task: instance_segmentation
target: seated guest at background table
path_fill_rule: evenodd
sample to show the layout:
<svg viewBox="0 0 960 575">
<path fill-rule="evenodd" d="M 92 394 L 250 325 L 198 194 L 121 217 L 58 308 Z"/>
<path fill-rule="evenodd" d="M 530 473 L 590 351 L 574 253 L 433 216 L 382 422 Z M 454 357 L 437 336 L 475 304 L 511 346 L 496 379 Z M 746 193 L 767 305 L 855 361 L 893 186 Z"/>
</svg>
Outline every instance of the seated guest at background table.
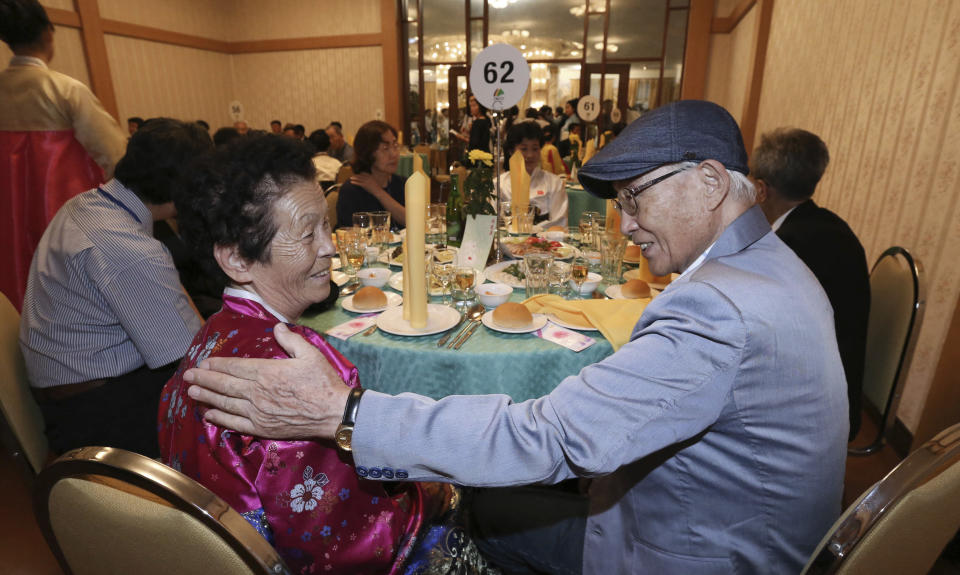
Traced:
<svg viewBox="0 0 960 575">
<path fill-rule="evenodd" d="M 283 132 L 282 128 L 282 124 L 280 120 L 272 120 L 270 123 L 271 133 L 277 135 L 281 135 Z"/>
<path fill-rule="evenodd" d="M 338 121 L 333 121 L 327 126 L 326 130 L 331 142 L 330 148 L 328 153 L 335 158 L 343 163 L 352 163 L 355 156 L 355 149 L 351 144 L 347 143 L 343 135 L 343 129 L 342 124 Z"/>
<path fill-rule="evenodd" d="M 110 182 L 74 197 L 59 210 L 42 237 L 31 266 L 19 335 L 29 380 L 43 412 L 49 444 L 56 453 L 88 445 L 119 447 L 153 457 L 159 456 L 155 421 L 159 392 L 186 351 L 192 337 L 202 322 L 180 282 L 169 252 L 152 235 L 154 222 L 176 216 L 173 195 L 181 190 L 181 172 L 191 160 L 213 147 L 208 134 L 197 124 L 157 118 L 146 122 L 131 138 Z"/>
<path fill-rule="evenodd" d="M 330 140 L 325 130 L 316 130 L 310 134 L 308 139 L 315 151 L 312 161 L 316 170 L 317 174 L 316 178 L 319 185 L 324 190 L 335 182 L 338 173 L 342 165 L 342 163 L 329 155 Z"/>
<path fill-rule="evenodd" d="M 850 427 L 849 440 L 854 439 L 860 426 L 866 335 L 870 304 L 869 272 L 864 249 L 855 234 L 843 219 L 812 201 L 812 196 L 829 162 L 829 153 L 825 143 L 816 134 L 800 129 L 779 129 L 763 135 L 751 158 L 751 172 L 756 184 L 759 204 L 779 237 L 795 252 L 819 280 L 833 307 L 836 336 L 847 382 Z"/>
<path fill-rule="evenodd" d="M 196 120 L 196 123 L 199 125 L 209 134 L 210 127 L 209 123 L 204 120 L 200 119 L 202 120 Z"/>
<path fill-rule="evenodd" d="M 571 126 L 579 124 L 580 120 L 577 110 L 579 101 L 579 98 L 575 98 L 567 101 L 565 105 L 564 105 L 560 131 L 560 137 L 561 141 L 569 139 L 570 130 Z"/>
<path fill-rule="evenodd" d="M 396 174 L 399 158 L 399 147 L 396 130 L 387 123 L 380 121 L 370 121 L 361 126 L 355 138 L 355 156 L 352 164 L 354 175 L 341 187 L 337 204 L 337 222 L 340 227 L 351 227 L 353 213 L 386 210 L 391 213 L 391 220 L 394 225 L 401 228 L 405 226 L 404 193 L 404 180 Z"/>
<path fill-rule="evenodd" d="M 845 385 L 829 301 L 812 273 L 773 232 L 756 202 L 740 130 L 728 112 L 709 102 L 683 100 L 649 111 L 583 166 L 579 180 L 592 194 L 615 200 L 622 213 L 621 230 L 640 245 L 654 275 L 682 274 L 646 306 L 628 343 L 606 359 L 561 382 L 549 395 L 515 405 L 507 395 L 449 396 L 437 401 L 410 393 L 395 396 L 349 388 L 321 353 L 280 323 L 273 330 L 278 343 L 294 357 L 285 361 L 227 358 L 211 358 L 185 374 L 191 397 L 216 406 L 203 416 L 213 422 L 228 422 L 241 432 L 281 438 L 335 438 L 366 476 L 382 475 L 384 469 L 402 470 L 413 479 L 485 486 L 553 483 L 578 476 L 591 479 L 586 497 L 534 488 L 481 491 L 472 510 L 490 556 L 510 572 L 718 574 L 737 573 L 798 573 L 840 511 L 848 429 Z"/>
<path fill-rule="evenodd" d="M 519 122 L 510 129 L 506 137 L 504 167 L 505 172 L 500 175 L 500 187 L 503 201 L 511 201 L 512 195 L 509 160 L 515 151 L 519 151 L 523 157 L 526 170 L 530 176 L 529 203 L 535 208 L 534 223 L 544 230 L 554 226 L 567 227 L 568 199 L 563 180 L 555 174 L 542 169 L 541 147 L 543 140 L 543 133 L 535 122 Z"/>
<path fill-rule="evenodd" d="M 241 120 L 234 122 L 234 128 L 236 129 L 240 136 L 247 136 L 249 129 L 247 122 Z"/>
<path fill-rule="evenodd" d="M 234 127 L 221 127 L 213 134 L 213 144 L 218 147 L 225 145 L 233 140 L 242 137 Z"/>
<path fill-rule="evenodd" d="M 554 144 L 555 128 L 551 123 L 542 128 L 544 144 L 541 149 L 541 168 L 546 172 L 555 174 L 559 176 L 567 175 L 566 168 L 558 149 Z"/>
<path fill-rule="evenodd" d="M 127 121 L 128 127 L 128 131 L 131 136 L 144 124 L 144 119 L 140 117 L 130 117 Z"/>
<path fill-rule="evenodd" d="M 279 551 L 291 572 L 397 573 L 413 553 L 413 561 L 425 562 L 431 542 L 441 535 L 462 535 L 462 530 L 428 525 L 455 492 L 442 484 L 398 483 L 391 485 L 360 478 L 351 462 L 326 441 L 268 441 L 203 422 L 204 409 L 187 396 L 182 372 L 209 357 L 287 358 L 272 336 L 273 325 L 282 320 L 303 336 L 334 366 L 339 378 L 358 388 L 358 370 L 313 330 L 293 324 L 307 307 L 329 296 L 331 258 L 335 255 L 325 198 L 317 191 L 310 147 L 278 136 L 264 136 L 224 149 L 196 170 L 180 208 L 185 239 L 197 252 L 206 271 L 225 285 L 223 310 L 212 316 L 197 334 L 177 372 L 163 390 L 158 417 L 162 460 L 210 488 L 237 510 Z M 424 545 L 422 553 L 414 552 L 414 545 Z M 404 479 L 389 472 L 387 479 Z M 441 558 L 454 562 L 449 554 Z"/>
</svg>

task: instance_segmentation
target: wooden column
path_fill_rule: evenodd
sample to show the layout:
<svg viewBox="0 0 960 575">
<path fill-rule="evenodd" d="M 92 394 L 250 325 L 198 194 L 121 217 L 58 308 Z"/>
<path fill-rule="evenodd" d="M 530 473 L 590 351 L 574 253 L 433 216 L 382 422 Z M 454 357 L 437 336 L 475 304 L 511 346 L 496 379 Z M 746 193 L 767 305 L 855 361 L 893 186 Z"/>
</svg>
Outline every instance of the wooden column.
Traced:
<svg viewBox="0 0 960 575">
<path fill-rule="evenodd" d="M 709 57 L 709 52 L 711 25 L 713 17 L 714 4 L 713 0 L 690 0 L 686 44 L 683 66 L 683 77 L 681 89 L 681 99 L 703 99 L 705 95 L 705 90 Z"/>
<path fill-rule="evenodd" d="M 105 44 L 103 27 L 98 8 L 97 0 L 74 0 L 76 10 L 79 15 L 83 45 L 90 78 L 92 91 L 97 95 L 105 109 L 117 119 L 118 110 Z"/>
<path fill-rule="evenodd" d="M 401 88 L 399 59 L 401 55 L 399 44 L 399 20 L 397 10 L 397 2 L 393 0 L 381 0 L 381 41 L 383 69 L 384 115 L 385 121 L 401 130 L 407 131 L 402 124 L 401 111 Z"/>
<path fill-rule="evenodd" d="M 773 8 L 773 0 L 757 0 L 756 8 L 760 10 L 757 16 L 755 42 L 752 50 L 751 71 L 748 78 L 747 91 L 741 122 L 741 130 L 747 152 L 752 153 L 756 132 L 766 53 L 768 44 Z"/>
</svg>

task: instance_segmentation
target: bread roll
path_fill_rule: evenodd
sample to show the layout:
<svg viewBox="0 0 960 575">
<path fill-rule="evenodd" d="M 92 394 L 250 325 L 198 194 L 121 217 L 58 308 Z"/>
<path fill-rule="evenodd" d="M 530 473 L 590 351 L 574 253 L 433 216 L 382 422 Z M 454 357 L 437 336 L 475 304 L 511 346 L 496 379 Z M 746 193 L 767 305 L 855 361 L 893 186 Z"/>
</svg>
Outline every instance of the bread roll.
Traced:
<svg viewBox="0 0 960 575">
<path fill-rule="evenodd" d="M 372 286 L 367 286 L 360 289 L 354 294 L 352 302 L 354 307 L 361 310 L 377 309 L 386 307 L 387 303 L 387 298 L 385 293 L 379 288 Z"/>
<path fill-rule="evenodd" d="M 624 255 L 624 259 L 628 261 L 639 262 L 643 257 L 643 251 L 639 245 L 628 245 L 625 250 Z"/>
<path fill-rule="evenodd" d="M 630 299 L 647 298 L 651 296 L 651 291 L 648 283 L 640 279 L 633 279 L 628 281 L 621 286 L 621 294 L 626 298 Z"/>
<path fill-rule="evenodd" d="M 545 231 L 550 232 L 564 232 L 564 234 L 567 230 L 564 227 L 560 226 L 551 226 Z"/>
<path fill-rule="evenodd" d="M 510 329 L 517 329 L 529 326 L 533 320 L 532 314 L 524 305 L 514 302 L 506 302 L 495 308 L 492 315 L 493 321 L 497 326 Z"/>
</svg>

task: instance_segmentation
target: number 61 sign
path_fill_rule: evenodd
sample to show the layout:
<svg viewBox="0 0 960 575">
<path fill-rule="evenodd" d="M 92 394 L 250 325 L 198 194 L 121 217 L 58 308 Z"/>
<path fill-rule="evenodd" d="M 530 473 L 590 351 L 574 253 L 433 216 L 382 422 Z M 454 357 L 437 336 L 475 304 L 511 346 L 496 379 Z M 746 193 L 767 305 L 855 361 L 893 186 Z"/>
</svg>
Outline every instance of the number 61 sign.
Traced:
<svg viewBox="0 0 960 575">
<path fill-rule="evenodd" d="M 471 90 L 478 102 L 488 109 L 502 111 L 519 103 L 529 85 L 530 75 L 529 66 L 520 51 L 508 44 L 494 44 L 483 50 L 477 57 L 472 65 L 469 77 Z"/>
</svg>

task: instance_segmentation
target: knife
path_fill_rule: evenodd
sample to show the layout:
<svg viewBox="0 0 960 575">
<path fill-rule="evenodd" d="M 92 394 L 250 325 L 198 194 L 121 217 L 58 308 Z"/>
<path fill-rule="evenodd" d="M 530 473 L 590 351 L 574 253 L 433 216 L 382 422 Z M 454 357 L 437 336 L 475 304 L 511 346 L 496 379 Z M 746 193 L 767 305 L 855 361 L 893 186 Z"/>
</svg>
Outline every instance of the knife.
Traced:
<svg viewBox="0 0 960 575">
<path fill-rule="evenodd" d="M 460 319 L 457 324 L 446 333 L 437 343 L 437 347 L 442 347 L 449 339 L 452 334 L 457 331 L 466 319 L 466 315 L 465 313 L 461 315 Z"/>
<path fill-rule="evenodd" d="M 480 325 L 480 321 L 475 321 L 469 329 L 465 335 L 459 342 L 454 345 L 453 349 L 458 350 L 473 334 Z"/>
</svg>

